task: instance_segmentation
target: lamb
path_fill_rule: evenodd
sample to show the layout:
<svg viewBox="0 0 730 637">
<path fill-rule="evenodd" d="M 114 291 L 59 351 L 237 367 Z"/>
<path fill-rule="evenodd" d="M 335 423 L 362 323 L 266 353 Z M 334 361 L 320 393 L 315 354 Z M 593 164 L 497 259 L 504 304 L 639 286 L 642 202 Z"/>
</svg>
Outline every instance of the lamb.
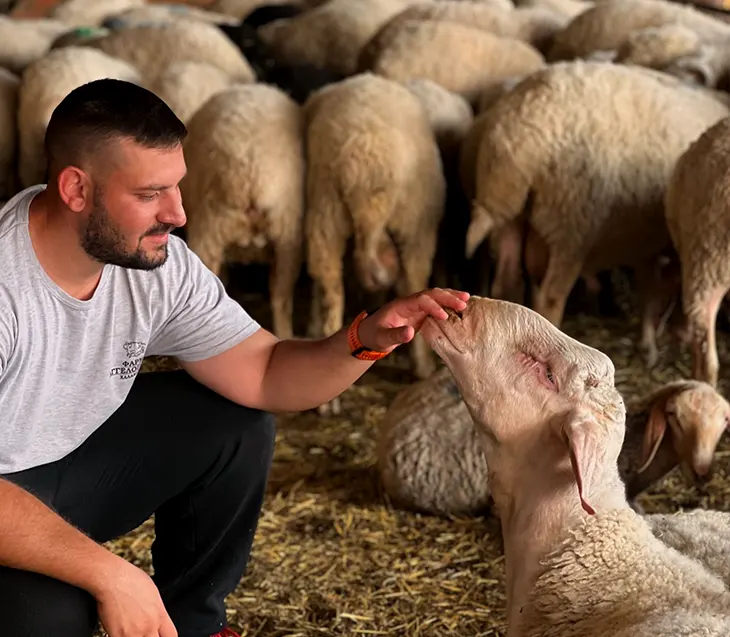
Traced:
<svg viewBox="0 0 730 637">
<path fill-rule="evenodd" d="M 728 199 L 728 172 L 730 168 L 730 118 L 725 117 L 698 137 L 678 159 L 666 191 L 665 214 L 671 240 L 678 254 L 681 267 L 682 304 L 692 345 L 692 376 L 717 387 L 719 367 L 715 335 L 717 314 L 722 301 L 730 289 L 730 203 Z"/>
<path fill-rule="evenodd" d="M 491 231 L 524 218 L 546 254 L 544 270 L 539 261 L 532 271 L 534 309 L 558 326 L 561 322 L 567 298 L 579 275 L 589 276 L 619 266 L 634 268 L 643 300 L 641 350 L 649 366 L 657 362 L 656 325 L 663 312 L 660 259 L 672 252 L 663 209 L 663 196 L 677 158 L 708 127 L 729 114 L 728 106 L 704 89 L 695 89 L 680 80 L 649 69 L 578 60 L 558 63 L 530 75 L 486 111 L 487 120 L 478 151 L 476 191 L 466 249 L 468 257 Z M 496 280 L 506 276 L 497 268 Z"/>
<path fill-rule="evenodd" d="M 305 226 L 308 271 L 314 285 L 310 331 L 311 336 L 327 336 L 343 328 L 344 308 L 343 265 L 348 239 L 354 236 L 354 263 L 357 280 L 368 293 L 390 289 L 394 284 L 400 297 L 410 295 L 428 287 L 445 197 L 445 180 L 438 146 L 425 108 L 415 94 L 401 84 L 369 73 L 364 73 L 323 88 L 313 94 L 304 106 L 306 126 L 307 163 L 307 212 Z M 409 344 L 416 377 L 425 378 L 435 370 L 435 361 L 419 335 Z M 339 400 L 320 407 L 320 413 L 339 411 Z"/>
<path fill-rule="evenodd" d="M 463 97 L 473 105 L 477 104 L 482 91 L 513 76 L 530 73 L 545 66 L 544 59 L 538 51 L 525 42 L 511 38 L 500 37 L 486 31 L 454 22 L 438 20 L 408 20 L 399 23 L 399 29 L 378 53 L 370 70 L 378 75 L 401 82 L 419 78 L 426 78 Z"/>
<path fill-rule="evenodd" d="M 421 333 L 450 370 L 474 422 L 481 431 L 494 504 L 501 523 L 505 549 L 508 637 L 571 637 L 686 636 L 725 637 L 730 629 L 730 590 L 699 562 L 683 555 L 654 536 L 647 521 L 629 507 L 616 462 L 624 439 L 626 406 L 614 382 L 615 367 L 607 355 L 566 335 L 543 317 L 522 305 L 472 296 L 463 312 L 451 312 L 448 320 L 425 319 Z"/>
<path fill-rule="evenodd" d="M 196 111 L 214 95 L 232 86 L 234 82 L 231 77 L 218 67 L 203 62 L 183 61 L 172 64 L 160 74 L 150 88 L 169 105 L 181 121 L 187 124 Z"/>
<path fill-rule="evenodd" d="M 274 87 L 261 84 L 251 84 L 232 87 L 214 95 L 190 119 L 184 149 L 188 171 L 180 186 L 184 204 L 188 213 L 187 244 L 215 274 L 220 275 L 224 260 L 235 260 L 245 263 L 271 263 L 270 291 L 274 333 L 280 338 L 292 338 L 293 300 L 295 283 L 302 268 L 305 165 L 303 143 L 303 121 L 300 107 L 285 94 Z"/>
<path fill-rule="evenodd" d="M 397 395 L 380 423 L 377 441 L 378 469 L 386 491 L 400 506 L 431 514 L 478 514 L 486 507 L 490 497 L 488 469 L 475 425 L 447 368 L 442 368 L 429 378 L 409 386 Z M 679 465 L 687 478 L 708 473 L 718 443 L 730 420 L 730 404 L 708 384 L 690 380 L 668 382 L 650 393 L 628 409 L 625 435 L 618 459 L 619 476 L 626 487 L 627 499 L 635 510 L 643 512 L 637 497 Z"/>
<path fill-rule="evenodd" d="M 549 62 L 584 57 L 596 51 L 616 51 L 624 45 L 631 34 L 647 28 L 670 24 L 681 25 L 693 30 L 705 41 L 709 42 L 719 39 L 727 39 L 730 26 L 690 6 L 664 0 L 612 0 L 608 2 L 597 2 L 595 6 L 579 15 L 561 32 L 555 35 L 552 47 L 546 57 Z"/>
<path fill-rule="evenodd" d="M 50 49 L 52 42 L 61 35 L 71 30 L 68 25 L 60 21 L 47 18 L 31 19 L 16 19 L 0 14 L 0 65 L 14 73 L 19 74 L 31 63 L 43 57 Z"/>
<path fill-rule="evenodd" d="M 117 59 L 101 51 L 88 47 L 69 46 L 52 51 L 26 68 L 20 86 L 18 102 L 19 158 L 19 178 L 23 188 L 44 182 L 46 164 L 44 146 L 45 131 L 53 111 L 68 93 L 74 89 L 93 80 L 111 78 L 142 84 L 142 79 L 138 70 L 126 61 Z"/>
<path fill-rule="evenodd" d="M 309 10 L 294 18 L 276 20 L 259 28 L 260 38 L 273 49 L 276 57 L 287 63 L 305 63 L 347 76 L 356 73 L 358 56 L 362 48 L 381 26 L 415 0 L 329 0 L 325 4 Z"/>
<path fill-rule="evenodd" d="M 664 24 L 657 27 L 651 27 L 632 32 L 617 50 L 613 59 L 614 63 L 639 65 L 658 70 L 664 70 L 679 58 L 698 52 L 701 42 L 700 38 L 697 32 L 681 24 Z"/>
<path fill-rule="evenodd" d="M 664 71 L 681 78 L 698 84 L 705 87 L 726 91 L 730 91 L 730 38 L 723 41 L 712 43 L 700 43 L 696 51 L 681 56 L 677 56 L 672 63 L 667 65 Z"/>
<path fill-rule="evenodd" d="M 129 63 L 138 68 L 146 82 L 150 83 L 155 81 L 158 75 L 174 62 L 189 61 L 205 62 L 218 67 L 236 80 L 243 82 L 252 82 L 255 78 L 253 70 L 235 45 L 214 25 L 202 22 L 184 21 L 176 21 L 169 23 L 132 27 L 113 32 L 106 36 L 92 41 L 88 45 Z"/>
<path fill-rule="evenodd" d="M 402 22 L 417 20 L 443 20 L 481 29 L 502 37 L 521 40 L 530 44 L 542 52 L 547 51 L 556 33 L 567 26 L 569 19 L 561 14 L 544 7 L 528 7 L 516 8 L 509 6 L 486 4 L 456 0 L 439 0 L 438 2 L 428 1 L 412 5 L 391 19 L 381 30 L 385 32 L 381 37 L 388 40 L 387 30 L 397 29 L 397 25 Z"/>
<path fill-rule="evenodd" d="M 99 26 L 107 18 L 114 14 L 132 8 L 145 6 L 145 0 L 64 0 L 49 10 L 49 16 L 62 22 L 70 27 Z"/>
<path fill-rule="evenodd" d="M 0 143 L 0 199 L 7 201 L 17 192 L 18 180 L 17 171 L 18 135 L 18 108 L 20 84 L 20 78 L 4 68 L 0 68 L 0 133 L 2 137 L 2 143 Z"/>
</svg>

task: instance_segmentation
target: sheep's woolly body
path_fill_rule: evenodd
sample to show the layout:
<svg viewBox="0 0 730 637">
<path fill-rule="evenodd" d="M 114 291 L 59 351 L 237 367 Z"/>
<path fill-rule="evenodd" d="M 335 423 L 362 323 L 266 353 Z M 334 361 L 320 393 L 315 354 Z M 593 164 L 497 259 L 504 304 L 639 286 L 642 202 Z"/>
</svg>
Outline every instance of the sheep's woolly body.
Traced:
<svg viewBox="0 0 730 637">
<path fill-rule="evenodd" d="M 381 26 L 412 3 L 415 0 L 327 0 L 329 1 L 294 18 L 276 20 L 261 27 L 259 33 L 263 41 L 271 46 L 286 63 L 307 63 L 348 76 L 356 73 L 360 51 Z"/>
<path fill-rule="evenodd" d="M 89 46 L 97 48 L 112 56 L 126 61 L 138 68 L 148 82 L 153 82 L 161 72 L 174 62 L 187 61 L 205 62 L 218 67 L 236 80 L 244 82 L 251 82 L 255 80 L 254 72 L 238 48 L 217 26 L 201 22 L 187 21 L 176 21 L 171 23 L 132 27 L 120 30 L 90 43 Z"/>
<path fill-rule="evenodd" d="M 103 52 L 87 47 L 75 47 L 71 46 L 52 51 L 25 69 L 19 93 L 18 126 L 19 132 L 19 175 L 22 188 L 43 182 L 45 173 L 45 154 L 43 146 L 45 131 L 53 111 L 69 92 L 85 83 L 104 78 L 112 78 L 141 84 L 141 78 L 138 70 L 127 62 L 112 57 Z"/>
<path fill-rule="evenodd" d="M 730 589 L 730 512 L 726 511 L 696 509 L 672 514 L 652 514 L 644 516 L 653 534 L 665 544 L 685 555 L 699 561 L 712 573 L 719 577 Z"/>
<path fill-rule="evenodd" d="M 697 90 L 672 77 L 639 67 L 577 61 L 557 64 L 531 74 L 491 106 L 478 151 L 476 189 L 472 225 L 468 241 L 471 247 L 477 246 L 488 233 L 520 218 L 531 194 L 530 226 L 546 245 L 550 254 L 547 273 L 537 296 L 535 309 L 557 324 L 561 319 L 566 297 L 579 274 L 593 274 L 616 266 L 645 267 L 670 243 L 664 220 L 663 196 L 675 162 L 691 142 L 707 128 L 728 114 L 728 107 L 704 90 Z"/>
<path fill-rule="evenodd" d="M 632 32 L 616 52 L 614 62 L 622 64 L 633 64 L 663 70 L 678 58 L 698 52 L 701 42 L 700 38 L 697 32 L 681 24 L 665 24 L 658 27 L 651 27 Z"/>
<path fill-rule="evenodd" d="M 545 558 L 528 600 L 520 614 L 520 636 L 525 637 L 663 637 L 670 634 L 674 637 L 726 637 L 730 630 L 730 592 L 720 579 L 705 569 L 701 563 L 670 548 L 654 536 L 648 522 L 628 508 L 597 513 L 570 529 Z"/>
<path fill-rule="evenodd" d="M 378 466 L 384 487 L 397 505 L 433 514 L 475 514 L 487 507 L 490 497 L 486 460 L 476 427 L 449 370 L 443 367 L 429 378 L 409 386 L 397 395 L 380 423 L 377 445 Z"/>
<path fill-rule="evenodd" d="M 234 83 L 229 75 L 217 67 L 203 62 L 183 61 L 172 64 L 160 74 L 150 88 L 166 102 L 183 122 L 187 123 L 197 110 L 214 95 L 230 87 Z"/>
<path fill-rule="evenodd" d="M 434 133 L 441 149 L 442 153 L 449 155 L 456 153 L 473 122 L 473 112 L 468 102 L 460 96 L 427 79 L 416 79 L 405 82 L 405 86 L 420 99 L 425 108 Z"/>
<path fill-rule="evenodd" d="M 693 354 L 693 377 L 716 385 L 719 364 L 716 350 L 714 321 L 723 295 L 730 287 L 730 246 L 728 239 L 730 232 L 730 118 L 725 118 L 703 132 L 678 160 L 666 193 L 666 220 L 672 240 L 681 261 L 683 306 L 689 323 L 690 333 L 695 343 Z"/>
<path fill-rule="evenodd" d="M 0 68 L 0 199 L 7 201 L 17 192 L 18 111 L 20 82 L 20 78 L 6 69 Z"/>
<path fill-rule="evenodd" d="M 366 72 L 325 87 L 312 95 L 305 105 L 307 128 L 307 213 L 308 267 L 318 293 L 312 332 L 331 334 L 342 327 L 344 306 L 343 263 L 348 238 L 355 235 L 354 259 L 359 282 L 369 289 L 387 289 L 395 283 L 400 295 L 416 293 L 428 286 L 445 197 L 445 180 L 438 147 L 426 111 L 417 96 L 398 83 Z M 436 369 L 431 351 L 418 334 L 413 344 L 417 376 L 426 377 Z"/>
<path fill-rule="evenodd" d="M 49 51 L 54 39 L 71 30 L 68 25 L 58 20 L 45 18 L 37 19 L 16 19 L 6 16 L 0 16 L 0 65 L 15 73 L 21 73 L 24 69 L 28 65 L 44 56 Z"/>
<path fill-rule="evenodd" d="M 547 57 L 549 61 L 563 60 L 585 56 L 596 51 L 615 51 L 624 46 L 631 34 L 643 29 L 670 24 L 682 25 L 696 32 L 706 41 L 728 37 L 730 26 L 694 8 L 665 0 L 612 0 L 608 2 L 597 2 L 594 7 L 577 16 L 563 31 L 555 36 L 553 45 Z"/>
<path fill-rule="evenodd" d="M 518 39 L 529 43 L 541 50 L 546 50 L 556 34 L 568 25 L 569 19 L 563 15 L 544 7 L 503 8 L 496 6 L 459 0 L 440 0 L 436 2 L 421 2 L 408 8 L 389 22 L 388 29 L 396 27 L 399 22 L 417 20 L 441 20 L 478 28 L 502 37 Z"/>
<path fill-rule="evenodd" d="M 125 27 L 137 26 L 149 23 L 162 23 L 176 21 L 183 21 L 202 22 L 214 24 L 238 24 L 238 20 L 224 13 L 219 13 L 197 7 L 193 5 L 175 4 L 149 5 L 137 6 L 120 12 L 116 12 L 108 17 L 113 19 L 116 23 Z"/>
<path fill-rule="evenodd" d="M 224 261 L 260 262 L 272 264 L 271 297 L 274 331 L 281 338 L 292 337 L 292 310 L 294 286 L 301 269 L 305 172 L 302 117 L 300 106 L 277 88 L 264 84 L 250 84 L 230 88 L 215 95 L 198 110 L 188 123 L 189 133 L 184 143 L 188 172 L 181 184 L 181 191 L 188 214 L 187 241 L 189 246 L 213 272 L 219 274 Z"/>
<path fill-rule="evenodd" d="M 373 72 L 390 79 L 403 82 L 418 78 L 426 78 L 467 99 L 471 104 L 475 104 L 484 89 L 516 75 L 524 75 L 543 67 L 545 63 L 540 53 L 528 44 L 519 40 L 500 37 L 486 31 L 457 23 L 438 20 L 413 20 L 400 23 L 399 30 L 379 53 L 372 67 Z"/>
<path fill-rule="evenodd" d="M 50 17 L 60 20 L 71 27 L 98 26 L 108 17 L 131 8 L 145 6 L 145 0 L 65 0 L 53 8 L 49 13 Z"/>
</svg>

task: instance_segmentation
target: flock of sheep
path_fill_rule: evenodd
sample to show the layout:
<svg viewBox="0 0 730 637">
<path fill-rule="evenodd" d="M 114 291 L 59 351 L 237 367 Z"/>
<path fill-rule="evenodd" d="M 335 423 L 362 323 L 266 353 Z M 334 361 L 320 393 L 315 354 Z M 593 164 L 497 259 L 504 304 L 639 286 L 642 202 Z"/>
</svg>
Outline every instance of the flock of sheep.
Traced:
<svg viewBox="0 0 730 637">
<path fill-rule="evenodd" d="M 668 0 L 490 0 L 218 0 L 207 10 L 184 5 L 149 5 L 141 0 L 66 0 L 44 19 L 0 19 L 0 199 L 44 180 L 43 135 L 52 111 L 70 90 L 104 76 L 138 82 L 161 96 L 188 126 L 185 150 L 188 173 L 180 187 L 188 218 L 183 237 L 209 268 L 223 278 L 227 262 L 269 263 L 273 332 L 291 338 L 294 288 L 303 267 L 313 282 L 309 336 L 327 336 L 344 326 L 346 260 L 352 259 L 357 287 L 371 293 L 410 294 L 434 284 L 464 289 L 511 303 L 474 299 L 464 317 L 452 317 L 444 329 L 451 342 L 469 329 L 471 354 L 449 349 L 432 327 L 409 346 L 416 382 L 399 394 L 382 423 L 378 445 L 382 482 L 401 506 L 437 514 L 476 513 L 493 498 L 502 516 L 508 567 L 510 637 L 730 635 L 730 515 L 699 511 L 671 517 L 642 515 L 633 498 L 678 465 L 689 477 L 707 472 L 730 417 L 730 404 L 718 393 L 715 321 L 730 278 L 730 24 Z M 587 397 L 613 391 L 613 368 L 604 356 L 558 332 L 567 299 L 579 278 L 597 296 L 603 273 L 619 266 L 633 271 L 642 301 L 640 347 L 649 368 L 657 359 L 656 339 L 667 323 L 692 348 L 693 378 L 669 383 L 616 417 L 621 435 L 606 424 L 604 440 L 575 427 L 603 422 L 596 416 L 577 416 L 557 433 L 568 447 L 551 443 L 555 422 L 545 420 L 552 408 L 580 410 Z M 531 534 L 572 545 L 570 561 L 560 550 L 540 567 L 540 555 L 524 546 L 526 527 Z M 555 515 L 529 497 L 540 486 L 545 503 L 575 497 L 577 484 L 584 511 L 598 511 L 592 522 L 557 504 Z M 552 463 L 526 461 L 535 449 L 521 448 L 516 433 L 529 419 Z M 472 356 L 486 369 L 507 368 L 476 379 Z M 600 535 L 613 533 L 635 548 L 623 550 Z M 535 351 L 507 361 L 498 358 L 511 348 Z M 569 493 L 549 490 L 570 475 Z M 624 562 L 617 576 L 599 561 Z M 517 558 L 524 570 L 508 566 L 518 547 L 526 553 Z M 601 503 L 610 503 L 619 513 L 601 517 Z M 532 608 L 520 620 L 515 598 Z M 542 416 L 524 415 L 540 399 Z M 523 393 L 524 405 L 508 385 L 513 380 Z M 339 411 L 338 399 L 319 411 Z M 496 433 L 513 421 L 513 433 Z M 447 364 L 437 371 L 436 352 Z"/>
</svg>

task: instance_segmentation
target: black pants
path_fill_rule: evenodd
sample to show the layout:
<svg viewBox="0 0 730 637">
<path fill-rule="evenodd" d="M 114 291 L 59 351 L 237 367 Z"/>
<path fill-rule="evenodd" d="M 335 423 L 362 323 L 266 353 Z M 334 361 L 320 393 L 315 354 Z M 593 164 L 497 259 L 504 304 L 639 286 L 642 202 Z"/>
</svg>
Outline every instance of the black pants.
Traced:
<svg viewBox="0 0 730 637">
<path fill-rule="evenodd" d="M 225 627 L 224 598 L 236 587 L 245 571 L 261 508 L 274 445 L 275 427 L 272 415 L 236 405 L 193 380 L 185 371 L 140 374 L 123 406 L 79 448 L 58 462 L 2 476 L 31 492 L 71 523 L 100 543 L 128 533 L 155 513 L 156 536 L 152 549 L 154 580 L 180 637 L 208 637 Z M 0 634 L 4 637 L 91 637 L 97 625 L 96 602 L 86 591 L 37 573 L 0 567 Z"/>
</svg>

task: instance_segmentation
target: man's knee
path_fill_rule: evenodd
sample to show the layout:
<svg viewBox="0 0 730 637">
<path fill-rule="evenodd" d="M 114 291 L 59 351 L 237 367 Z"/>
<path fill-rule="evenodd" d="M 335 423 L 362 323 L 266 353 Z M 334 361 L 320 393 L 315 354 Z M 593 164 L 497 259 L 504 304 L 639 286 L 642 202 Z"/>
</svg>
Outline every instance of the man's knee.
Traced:
<svg viewBox="0 0 730 637">
<path fill-rule="evenodd" d="M 86 591 L 61 581 L 33 572 L 0 567 L 0 622 L 2 626 L 1 634 L 16 637 L 69 637 L 92 637 L 97 625 L 97 609 L 95 599 Z"/>
<path fill-rule="evenodd" d="M 228 431 L 233 433 L 233 443 L 237 442 L 240 455 L 246 457 L 248 462 L 253 462 L 260 465 L 263 471 L 267 471 L 273 456 L 276 433 L 276 418 L 268 412 L 250 408 L 237 406 L 231 412 Z"/>
</svg>

